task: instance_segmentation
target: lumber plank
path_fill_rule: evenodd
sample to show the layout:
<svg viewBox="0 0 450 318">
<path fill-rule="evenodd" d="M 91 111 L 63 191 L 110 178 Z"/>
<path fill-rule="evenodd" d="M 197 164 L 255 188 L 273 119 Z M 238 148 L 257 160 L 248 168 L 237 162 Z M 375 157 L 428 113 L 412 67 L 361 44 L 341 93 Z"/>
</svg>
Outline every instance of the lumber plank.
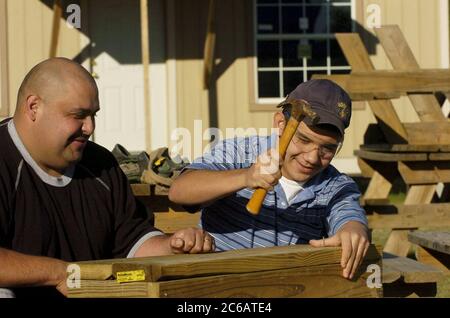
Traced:
<svg viewBox="0 0 450 318">
<path fill-rule="evenodd" d="M 327 264 L 323 265 L 248 273 L 242 273 L 172 280 L 157 282 L 137 282 L 120 284 L 113 280 L 101 282 L 93 281 L 81 281 L 81 288 L 69 290 L 69 297 L 151 297 L 174 298 L 239 298 L 312 297 L 380 297 L 382 293 L 381 289 L 367 287 L 366 281 L 369 274 L 365 270 L 370 263 L 364 262 L 353 280 L 348 280 L 342 277 L 342 269 L 339 264 Z"/>
<path fill-rule="evenodd" d="M 407 256 L 411 245 L 408 241 L 407 237 L 409 230 L 399 230 L 393 229 L 395 230 L 392 230 L 385 244 L 383 251 L 384 252 L 399 256 Z"/>
<path fill-rule="evenodd" d="M 450 153 L 448 152 L 439 152 L 437 153 L 430 153 L 428 156 L 430 161 L 450 161 Z"/>
<path fill-rule="evenodd" d="M 431 202 L 436 190 L 436 184 L 433 184 L 429 185 L 411 185 L 406 195 L 406 197 L 404 203 L 405 205 L 416 204 L 424 204 L 431 203 Z"/>
<path fill-rule="evenodd" d="M 155 227 L 165 233 L 174 233 L 181 229 L 193 227 L 198 227 L 200 219 L 200 212 L 193 213 L 183 212 L 178 212 L 170 211 L 166 213 L 154 213 L 155 217 Z"/>
<path fill-rule="evenodd" d="M 407 229 L 423 227 L 441 227 L 450 226 L 450 203 L 435 203 L 431 204 L 401 205 L 379 206 L 365 206 L 370 229 L 385 229 L 389 228 L 394 229 Z"/>
<path fill-rule="evenodd" d="M 394 255 L 387 253 L 383 253 L 383 269 L 390 268 L 390 270 L 397 271 L 400 273 L 406 283 L 424 283 L 437 282 L 443 278 L 444 276 L 443 272 L 437 269 L 427 265 L 418 262 L 408 258 Z"/>
<path fill-rule="evenodd" d="M 404 127 L 407 132 L 409 138 L 408 140 L 410 144 L 419 145 L 427 145 L 432 144 L 449 147 L 450 143 L 450 122 L 446 121 L 440 122 L 431 122 L 409 123 L 405 123 Z"/>
<path fill-rule="evenodd" d="M 407 256 L 411 247 L 411 243 L 409 242 L 408 237 L 409 230 L 394 230 L 390 234 L 383 250 L 383 251 L 400 256 Z M 408 191 L 404 203 L 405 205 L 420 204 L 425 204 L 430 203 L 434 195 L 436 188 L 436 184 L 432 184 L 430 185 L 412 185 Z"/>
<path fill-rule="evenodd" d="M 398 169 L 403 179 L 406 184 L 436 184 L 440 182 L 446 183 L 450 182 L 450 161 L 427 161 L 423 162 L 398 162 Z"/>
<path fill-rule="evenodd" d="M 366 204 L 370 202 L 370 201 L 374 202 L 374 200 L 388 200 L 388 196 L 390 192 L 392 187 L 392 183 L 381 174 L 377 171 L 374 171 L 368 186 L 364 194 L 363 199 Z"/>
<path fill-rule="evenodd" d="M 416 259 L 420 262 L 431 266 L 440 270 L 448 275 L 450 272 L 450 255 L 436 251 L 423 247 L 419 245 L 416 245 L 416 249 L 415 253 Z"/>
<path fill-rule="evenodd" d="M 363 144 L 359 146 L 361 150 L 377 152 L 437 152 L 441 150 L 442 146 L 433 144 L 427 145 L 422 145 L 400 144 Z M 446 152 L 442 154 L 447 154 Z"/>
<path fill-rule="evenodd" d="M 426 231 L 415 231 L 410 233 L 409 233 L 408 237 L 409 241 L 415 244 L 446 254 L 450 254 L 450 232 Z"/>
<path fill-rule="evenodd" d="M 396 144 L 406 143 L 408 136 L 406 131 L 395 110 L 391 101 L 387 100 L 373 100 L 368 102 L 369 105 L 386 139 L 389 143 Z M 341 48 L 343 53 L 351 67 L 353 71 L 370 71 L 375 70 L 374 66 L 370 59 L 369 55 L 359 35 L 355 33 L 337 33 L 336 38 Z"/>
<path fill-rule="evenodd" d="M 195 255 L 176 255 L 142 259 L 135 259 L 129 262 L 113 263 L 113 274 L 121 271 L 140 270 L 144 270 L 146 274 L 146 281 L 154 281 L 186 277 L 249 272 L 267 270 L 283 269 L 295 267 L 313 266 L 334 263 L 340 263 L 341 252 L 341 248 L 314 248 L 307 245 L 295 245 L 291 246 L 266 248 L 259 248 L 230 251 L 218 253 Z M 366 259 L 375 260 L 379 257 L 379 253 L 373 245 L 369 250 Z"/>
<path fill-rule="evenodd" d="M 387 25 L 379 28 L 375 28 L 375 32 L 384 50 L 394 69 L 399 70 L 411 70 L 420 69 L 419 65 L 412 52 L 405 38 L 398 25 Z M 430 94 L 426 95 L 420 94 L 408 96 L 421 121 L 425 122 L 446 121 L 446 119 L 443 115 L 438 102 L 434 95 Z"/>
<path fill-rule="evenodd" d="M 375 70 L 363 72 L 352 72 L 351 74 L 339 75 L 327 75 L 317 74 L 312 77 L 316 79 L 327 79 L 336 83 L 347 91 L 352 99 L 356 101 L 363 101 L 373 99 L 389 99 L 396 98 L 410 94 L 425 93 L 430 94 L 436 92 L 450 92 L 450 71 L 446 69 L 419 69 L 417 70 Z"/>
<path fill-rule="evenodd" d="M 386 153 L 370 151 L 362 150 L 355 150 L 354 153 L 357 156 L 364 159 L 378 161 L 386 162 L 407 161 L 426 161 L 428 157 L 426 153 Z"/>
</svg>

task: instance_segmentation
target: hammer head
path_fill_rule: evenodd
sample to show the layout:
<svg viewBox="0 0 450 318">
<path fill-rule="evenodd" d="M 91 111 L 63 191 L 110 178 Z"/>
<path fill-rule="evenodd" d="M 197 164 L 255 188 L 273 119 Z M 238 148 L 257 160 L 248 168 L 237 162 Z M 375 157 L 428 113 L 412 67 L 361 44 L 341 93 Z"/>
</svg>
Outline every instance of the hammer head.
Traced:
<svg viewBox="0 0 450 318">
<path fill-rule="evenodd" d="M 311 108 L 311 107 L 308 102 L 304 100 L 293 99 L 291 100 L 285 101 L 278 105 L 278 107 L 282 107 L 286 106 L 290 107 L 290 118 L 291 118 L 299 122 L 303 120 L 304 117 L 309 117 L 313 125 L 317 124 L 320 118 Z"/>
</svg>

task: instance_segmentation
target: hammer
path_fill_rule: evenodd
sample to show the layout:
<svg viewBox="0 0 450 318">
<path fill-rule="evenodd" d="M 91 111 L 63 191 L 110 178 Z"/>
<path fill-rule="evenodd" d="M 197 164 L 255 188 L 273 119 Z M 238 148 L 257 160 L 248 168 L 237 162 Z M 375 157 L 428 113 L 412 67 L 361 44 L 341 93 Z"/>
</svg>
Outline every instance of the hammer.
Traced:
<svg viewBox="0 0 450 318">
<path fill-rule="evenodd" d="M 302 100 L 293 99 L 288 101 L 282 102 L 278 107 L 286 105 L 291 105 L 291 115 L 285 128 L 280 138 L 279 147 L 279 156 L 281 160 L 283 160 L 288 146 L 296 131 L 300 122 L 307 116 L 311 118 L 312 124 L 316 124 L 318 122 L 319 118 L 316 113 L 312 110 L 310 106 L 306 101 Z M 263 188 L 257 188 L 254 192 L 250 200 L 246 206 L 247 210 L 252 214 L 255 215 L 259 214 L 262 204 L 267 193 L 267 190 Z"/>
</svg>

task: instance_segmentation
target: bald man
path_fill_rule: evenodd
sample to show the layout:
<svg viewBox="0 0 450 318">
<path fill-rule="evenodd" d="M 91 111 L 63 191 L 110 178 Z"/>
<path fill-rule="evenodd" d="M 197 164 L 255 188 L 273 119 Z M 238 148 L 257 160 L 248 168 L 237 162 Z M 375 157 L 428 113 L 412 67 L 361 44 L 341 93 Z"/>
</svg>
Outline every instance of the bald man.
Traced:
<svg viewBox="0 0 450 318">
<path fill-rule="evenodd" d="M 99 110 L 98 91 L 94 80 L 88 72 L 78 64 L 67 59 L 55 58 L 40 63 L 27 74 L 19 90 L 15 116 L 0 123 L 0 220 L 0 287 L 13 288 L 17 296 L 26 295 L 39 296 L 53 294 L 55 286 L 62 294 L 66 294 L 66 269 L 69 262 L 100 259 L 164 255 L 178 253 L 194 253 L 209 252 L 214 249 L 214 242 L 210 235 L 199 229 L 183 229 L 168 237 L 153 226 L 153 215 L 135 200 L 128 182 L 110 152 L 88 140 L 95 128 L 95 115 Z M 49 286 L 43 289 L 18 288 L 16 287 Z"/>
</svg>

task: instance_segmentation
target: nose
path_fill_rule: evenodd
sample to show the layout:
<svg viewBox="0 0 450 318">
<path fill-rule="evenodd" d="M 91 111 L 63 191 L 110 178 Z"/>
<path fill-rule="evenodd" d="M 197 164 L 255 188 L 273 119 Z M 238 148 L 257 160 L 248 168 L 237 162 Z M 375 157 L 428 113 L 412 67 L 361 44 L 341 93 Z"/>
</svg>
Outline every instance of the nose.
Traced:
<svg viewBox="0 0 450 318">
<path fill-rule="evenodd" d="M 304 154 L 305 161 L 309 164 L 312 165 L 316 165 L 321 162 L 320 161 L 319 147 L 317 145 L 315 148 L 310 151 Z"/>
<path fill-rule="evenodd" d="M 95 129 L 95 117 L 93 116 L 88 116 L 84 119 L 82 128 L 83 134 L 88 136 L 92 135 Z"/>
</svg>

